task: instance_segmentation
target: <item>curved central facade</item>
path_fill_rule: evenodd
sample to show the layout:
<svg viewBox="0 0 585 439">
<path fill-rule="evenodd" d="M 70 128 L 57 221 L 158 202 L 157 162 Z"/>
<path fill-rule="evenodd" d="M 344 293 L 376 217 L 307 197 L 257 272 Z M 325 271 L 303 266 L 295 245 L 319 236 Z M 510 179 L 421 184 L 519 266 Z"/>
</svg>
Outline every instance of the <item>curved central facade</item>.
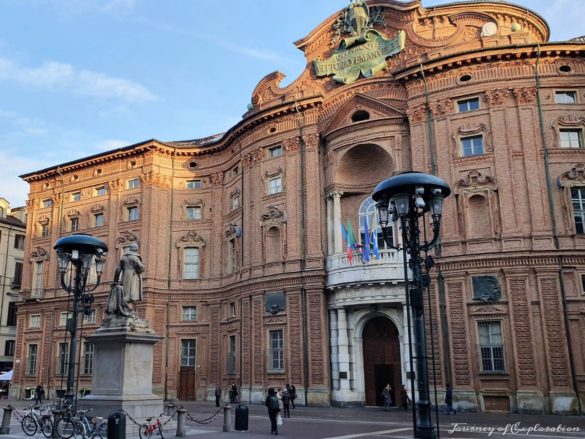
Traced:
<svg viewBox="0 0 585 439">
<path fill-rule="evenodd" d="M 411 368 L 403 263 L 398 228 L 393 227 L 391 245 L 382 238 L 371 193 L 376 184 L 394 173 L 413 170 L 436 174 L 449 184 L 454 195 L 445 200 L 441 249 L 430 282 L 427 331 L 439 394 L 452 382 L 457 409 L 576 413 L 585 399 L 585 294 L 585 159 L 583 133 L 585 126 L 585 46 L 578 42 L 548 43 L 549 29 L 541 17 L 525 8 L 501 2 L 460 2 L 427 9 L 419 2 L 376 0 L 336 12 L 296 45 L 307 56 L 307 69 L 286 88 L 279 87 L 284 74 L 271 73 L 257 84 L 244 119 L 226 133 L 188 141 L 149 141 L 24 175 L 30 185 L 25 273 L 18 311 L 18 331 L 13 396 L 22 397 L 39 382 L 47 383 L 50 394 L 60 394 L 68 300 L 59 286 L 53 243 L 61 236 L 80 230 L 104 240 L 110 248 L 103 284 L 97 291 L 95 313 L 83 328 L 87 335 L 99 327 L 118 257 L 130 243 L 137 242 L 145 265 L 144 300 L 137 309 L 165 339 L 155 347 L 153 387 L 166 398 L 213 399 L 215 387 L 239 386 L 242 401 L 262 403 L 267 387 L 295 384 L 300 405 L 377 405 L 384 384 L 391 383 L 394 401 Z M 85 342 L 82 350 L 80 392 L 91 388 L 93 347 Z M 362 250 L 368 233 L 374 257 L 369 260 Z"/>
</svg>

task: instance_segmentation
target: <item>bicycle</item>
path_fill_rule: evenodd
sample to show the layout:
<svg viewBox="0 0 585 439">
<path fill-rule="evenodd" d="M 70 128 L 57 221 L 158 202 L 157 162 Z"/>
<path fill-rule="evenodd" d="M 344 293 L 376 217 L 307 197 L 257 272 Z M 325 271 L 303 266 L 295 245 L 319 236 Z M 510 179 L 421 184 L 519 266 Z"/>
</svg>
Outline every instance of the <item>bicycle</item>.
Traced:
<svg viewBox="0 0 585 439">
<path fill-rule="evenodd" d="M 47 406 L 32 406 L 25 409 L 29 412 L 24 415 L 21 421 L 21 427 L 24 433 L 28 436 L 33 436 L 40 430 L 43 435 L 47 438 L 51 438 L 53 426 L 52 416 L 43 412 L 47 410 Z"/>
<path fill-rule="evenodd" d="M 154 434 L 158 436 L 162 439 L 164 439 L 163 429 L 160 420 L 161 413 L 156 419 L 156 422 L 152 423 L 150 422 L 155 418 L 153 417 L 146 418 L 147 424 L 144 424 L 139 427 L 139 435 L 140 439 L 149 439 Z"/>
<path fill-rule="evenodd" d="M 57 421 L 55 428 L 58 436 L 63 439 L 69 439 L 74 436 L 80 436 L 85 439 L 87 438 L 91 439 L 95 438 L 102 439 L 107 435 L 107 427 L 102 418 L 96 417 L 92 417 L 85 415 L 92 409 L 77 411 L 77 415 L 75 416 L 66 415 Z"/>
</svg>

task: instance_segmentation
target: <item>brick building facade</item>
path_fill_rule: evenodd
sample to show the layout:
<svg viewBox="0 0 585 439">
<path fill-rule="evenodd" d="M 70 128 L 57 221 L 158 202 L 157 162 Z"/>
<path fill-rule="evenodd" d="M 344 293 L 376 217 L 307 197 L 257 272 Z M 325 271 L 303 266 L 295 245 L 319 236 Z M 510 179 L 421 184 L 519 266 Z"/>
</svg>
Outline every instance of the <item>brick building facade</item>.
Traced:
<svg viewBox="0 0 585 439">
<path fill-rule="evenodd" d="M 23 397 L 40 381 L 53 393 L 61 391 L 67 298 L 58 285 L 56 257 L 51 245 L 61 236 L 76 231 L 89 232 L 110 246 L 103 285 L 96 290 L 95 315 L 83 324 L 85 335 L 99 326 L 117 258 L 128 243 L 137 241 L 145 264 L 144 299 L 138 310 L 165 339 L 155 346 L 154 390 L 168 398 L 210 399 L 216 386 L 239 385 L 243 401 L 260 402 L 268 386 L 296 385 L 300 404 L 376 404 L 383 384 L 390 382 L 395 390 L 407 379 L 409 349 L 401 254 L 380 242 L 380 256 L 365 265 L 358 250 L 350 262 L 341 228 L 352 223 L 359 242 L 366 222 L 378 233 L 371 193 L 376 183 L 398 171 L 413 170 L 434 173 L 450 184 L 454 194 L 445 201 L 441 250 L 432 273 L 429 311 L 438 390 L 453 382 L 456 405 L 461 409 L 576 413 L 585 402 L 585 257 L 585 154 L 583 132 L 585 125 L 585 45 L 579 40 L 550 44 L 548 25 L 536 13 L 504 2 L 459 2 L 427 9 L 419 2 L 370 1 L 366 7 L 358 3 L 332 15 L 296 45 L 307 56 L 307 69 L 289 85 L 281 89 L 282 73 L 268 74 L 255 88 L 250 106 L 242 121 L 225 133 L 197 140 L 165 142 L 154 139 L 22 176 L 30 185 L 23 291 L 18 312 L 15 376 L 12 395 Z M 80 389 L 90 389 L 92 347 L 84 343 L 80 356 Z"/>
</svg>

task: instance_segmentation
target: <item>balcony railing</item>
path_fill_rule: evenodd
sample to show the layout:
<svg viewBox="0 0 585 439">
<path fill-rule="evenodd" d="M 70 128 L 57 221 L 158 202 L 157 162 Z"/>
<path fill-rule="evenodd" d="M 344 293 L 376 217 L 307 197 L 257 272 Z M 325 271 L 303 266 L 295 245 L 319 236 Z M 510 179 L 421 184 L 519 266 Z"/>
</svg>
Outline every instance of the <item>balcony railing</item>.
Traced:
<svg viewBox="0 0 585 439">
<path fill-rule="evenodd" d="M 395 250 L 381 250 L 378 258 L 371 257 L 370 261 L 366 263 L 363 262 L 363 256 L 361 252 L 354 252 L 351 263 L 346 253 L 342 253 L 327 257 L 327 288 L 336 288 L 353 285 L 379 283 L 399 283 L 404 281 L 404 269 L 402 252 Z"/>
</svg>

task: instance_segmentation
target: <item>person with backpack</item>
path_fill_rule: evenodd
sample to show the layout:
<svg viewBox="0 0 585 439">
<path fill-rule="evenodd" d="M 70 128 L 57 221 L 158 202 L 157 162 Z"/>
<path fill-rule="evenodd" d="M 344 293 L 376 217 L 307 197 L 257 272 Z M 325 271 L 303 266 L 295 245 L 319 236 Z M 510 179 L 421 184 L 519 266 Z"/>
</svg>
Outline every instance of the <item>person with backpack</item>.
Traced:
<svg viewBox="0 0 585 439">
<path fill-rule="evenodd" d="M 287 389 L 283 388 L 281 392 L 282 397 L 281 398 L 283 406 L 283 417 L 286 418 L 290 418 L 290 408 L 291 396 Z"/>
<path fill-rule="evenodd" d="M 271 434 L 278 435 L 277 416 L 280 411 L 279 402 L 276 393 L 273 387 L 268 390 L 268 395 L 266 398 L 265 404 L 268 409 L 268 413 L 271 424 Z"/>
</svg>

